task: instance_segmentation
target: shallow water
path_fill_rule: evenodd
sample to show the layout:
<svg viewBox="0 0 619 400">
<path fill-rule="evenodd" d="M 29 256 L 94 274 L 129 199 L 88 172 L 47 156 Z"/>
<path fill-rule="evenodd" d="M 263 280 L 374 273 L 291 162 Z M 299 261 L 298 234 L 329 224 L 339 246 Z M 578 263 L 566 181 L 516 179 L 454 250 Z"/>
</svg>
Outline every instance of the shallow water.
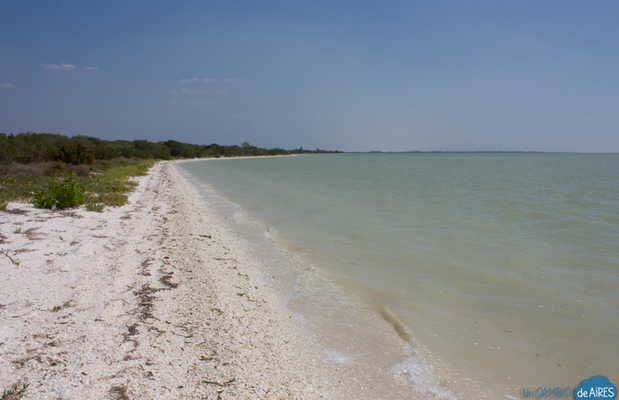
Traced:
<svg viewBox="0 0 619 400">
<path fill-rule="evenodd" d="M 391 366 L 396 374 L 406 369 L 414 382 L 445 381 L 454 394 L 472 387 L 488 389 L 489 393 L 520 397 L 520 389 L 541 386 L 575 386 L 580 380 L 595 374 L 604 374 L 614 380 L 619 366 L 619 156 L 571 154 L 346 154 L 338 155 L 313 155 L 285 158 L 221 160 L 180 164 L 196 182 L 209 182 L 231 205 L 227 212 L 241 226 L 255 220 L 266 238 L 273 239 L 304 263 L 315 266 L 324 278 L 380 316 L 416 349 L 428 350 L 423 358 L 434 365 L 432 378 L 418 371 L 419 365 L 404 359 Z M 329 349 L 326 354 L 336 360 L 347 359 L 345 349 Z M 304 294 L 290 290 L 291 304 Z M 292 274 L 290 280 L 299 284 L 299 275 Z"/>
</svg>

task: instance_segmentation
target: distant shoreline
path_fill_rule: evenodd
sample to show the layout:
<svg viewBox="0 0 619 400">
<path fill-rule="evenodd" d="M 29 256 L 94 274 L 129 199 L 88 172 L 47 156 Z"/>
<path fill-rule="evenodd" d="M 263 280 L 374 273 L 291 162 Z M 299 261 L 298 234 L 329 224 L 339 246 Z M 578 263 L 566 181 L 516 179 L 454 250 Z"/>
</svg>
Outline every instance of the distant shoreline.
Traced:
<svg viewBox="0 0 619 400">
<path fill-rule="evenodd" d="M 295 157 L 301 154 L 287 154 L 285 155 L 273 155 L 255 156 L 221 157 L 204 157 L 200 158 L 186 159 L 171 160 L 169 161 L 176 164 L 181 163 L 201 161 L 224 160 L 237 159 L 243 159 L 266 158 L 270 158 Z"/>
<path fill-rule="evenodd" d="M 595 155 L 619 155 L 617 152 L 572 152 L 550 151 L 497 151 L 445 151 L 381 151 L 375 150 L 366 152 L 360 151 L 343 152 L 343 154 L 572 154 Z"/>
</svg>

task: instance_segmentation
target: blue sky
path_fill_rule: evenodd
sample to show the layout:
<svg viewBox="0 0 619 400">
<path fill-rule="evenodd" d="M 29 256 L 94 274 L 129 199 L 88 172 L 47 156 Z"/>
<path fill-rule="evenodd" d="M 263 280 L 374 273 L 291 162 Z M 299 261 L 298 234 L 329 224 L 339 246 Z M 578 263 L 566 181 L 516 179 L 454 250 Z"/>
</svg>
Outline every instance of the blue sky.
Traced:
<svg viewBox="0 0 619 400">
<path fill-rule="evenodd" d="M 619 3 L 610 1 L 401 1 L 173 1 L 1 1 L 0 8 L 0 132 L 32 131 L 90 135 L 105 138 L 174 139 L 196 143 L 238 144 L 245 141 L 262 146 L 339 148 L 345 150 L 525 150 L 619 152 Z"/>
</svg>

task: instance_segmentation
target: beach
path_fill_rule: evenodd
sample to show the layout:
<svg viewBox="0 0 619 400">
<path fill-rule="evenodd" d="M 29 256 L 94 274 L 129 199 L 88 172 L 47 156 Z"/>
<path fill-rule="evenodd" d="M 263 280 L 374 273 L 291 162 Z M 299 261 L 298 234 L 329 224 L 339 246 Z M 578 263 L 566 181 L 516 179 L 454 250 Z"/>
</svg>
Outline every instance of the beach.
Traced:
<svg viewBox="0 0 619 400">
<path fill-rule="evenodd" d="M 134 178 L 139 184 L 125 206 L 107 209 L 101 214 L 80 209 L 61 211 L 41 210 L 24 203 L 9 203 L 7 211 L 0 214 L 1 265 L 3 278 L 0 282 L 0 390 L 6 390 L 20 383 L 28 384 L 23 399 L 231 399 L 254 398 L 267 399 L 374 398 L 387 388 L 371 389 L 377 383 L 346 376 L 337 364 L 325 361 L 316 342 L 301 330 L 261 269 L 259 261 L 245 253 L 242 245 L 177 172 L 173 162 L 160 162 L 144 177 Z"/>
<path fill-rule="evenodd" d="M 297 340 L 267 286 L 240 253 L 232 253 L 233 243 L 228 243 L 199 204 L 192 203 L 190 193 L 177 181 L 171 163 L 159 163 L 147 177 L 138 178 L 139 187 L 131 194 L 129 204 L 100 214 L 79 210 L 58 212 L 36 209 L 27 204 L 13 203 L 0 216 L 3 279 L 0 283 L 0 389 L 19 382 L 28 383 L 25 399 L 130 398 L 154 399 L 235 398 L 325 398 L 332 387 L 301 349 L 293 347 Z"/>
<path fill-rule="evenodd" d="M 572 226 L 574 213 L 547 208 L 549 219 L 539 214 L 540 206 L 524 193 L 516 209 L 502 200 L 515 195 L 482 191 L 482 197 L 455 184 L 448 186 L 464 193 L 473 211 L 481 199 L 497 208 L 475 218 L 458 215 L 461 205 L 433 201 L 459 197 L 443 194 L 444 185 L 423 184 L 423 168 L 438 171 L 438 164 L 483 169 L 497 157 L 515 164 L 534 162 L 530 156 L 478 156 L 470 158 L 341 155 L 267 159 L 236 159 L 160 161 L 145 176 L 133 178 L 138 185 L 124 206 L 106 208 L 102 213 L 86 211 L 83 207 L 61 211 L 38 209 L 27 203 L 10 202 L 0 218 L 0 391 L 27 387 L 23 399 L 414 399 L 519 398 L 521 389 L 545 384 L 570 387 L 600 364 L 603 371 L 612 370 L 613 358 L 600 356 L 615 320 L 603 325 L 597 314 L 617 300 L 599 283 L 572 290 L 574 300 L 559 298 L 554 286 L 571 284 L 556 278 L 544 281 L 539 262 L 552 264 L 554 252 L 526 242 L 563 223 Z M 360 185 L 361 179 L 373 180 L 369 165 L 382 176 L 391 176 L 380 168 L 406 167 L 417 164 L 415 181 L 424 188 Z M 598 343 L 588 344 L 576 326 L 560 332 L 555 328 L 587 320 L 598 322 Z M 554 156 L 536 161 L 553 166 L 556 158 L 567 167 L 615 161 L 574 156 Z M 548 295 L 511 278 L 516 267 L 550 289 Z M 522 247 L 537 255 L 529 265 L 515 253 L 505 263 L 492 249 L 512 252 Z M 448 258 L 457 256 L 467 270 L 440 263 L 436 251 Z M 610 209 L 601 222 L 586 213 L 581 219 L 597 229 L 614 214 Z M 594 249 L 612 254 L 612 247 L 601 247 L 606 237 L 599 229 Z M 504 218 L 506 226 L 523 229 L 520 235 L 493 229 Z M 578 364 L 564 348 L 567 342 L 578 354 L 591 353 Z M 581 276 L 579 257 L 561 267 Z M 524 225 L 511 220 L 524 221 L 526 207 L 537 210 Z M 470 241 L 468 232 L 476 229 L 482 241 Z M 516 247 L 502 236 L 524 240 Z M 605 264 L 599 262 L 598 275 L 606 276 Z M 543 366 L 543 374 L 522 365 Z M 567 245 L 572 237 L 554 237 Z M 603 301 L 590 299 L 592 289 Z M 564 195 L 567 208 L 572 206 L 571 197 Z"/>
<path fill-rule="evenodd" d="M 246 2 L 4 2 L 0 3 L 1 46 L 5 61 L 0 69 L 0 400 L 169 400 L 417 400 L 506 400 L 615 398 L 619 379 L 619 140 L 616 127 L 619 80 L 616 51 L 618 3 L 543 3 L 535 8 L 524 2 Z"/>
<path fill-rule="evenodd" d="M 373 154 L 305 155 L 294 158 L 223 160 L 179 164 L 179 169 L 201 196 L 263 262 L 262 268 L 278 278 L 276 288 L 287 300 L 286 305 L 318 341 L 321 350 L 348 375 L 344 381 L 372 382 L 364 396 L 371 399 L 370 389 L 390 387 L 390 397 L 405 396 L 399 380 L 405 377 L 415 392 L 446 398 L 522 398 L 523 388 L 571 387 L 590 375 L 616 372 L 617 285 L 616 270 L 617 194 L 616 155 L 490 153 L 486 154 Z"/>
</svg>

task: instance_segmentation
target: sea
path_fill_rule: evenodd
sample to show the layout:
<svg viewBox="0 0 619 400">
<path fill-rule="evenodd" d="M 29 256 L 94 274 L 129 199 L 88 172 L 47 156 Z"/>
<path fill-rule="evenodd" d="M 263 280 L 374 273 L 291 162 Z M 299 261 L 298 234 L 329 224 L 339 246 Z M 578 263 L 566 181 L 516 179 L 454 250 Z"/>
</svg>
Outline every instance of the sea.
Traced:
<svg viewBox="0 0 619 400">
<path fill-rule="evenodd" d="M 554 392 L 559 399 L 585 378 L 602 374 L 619 384 L 619 154 L 525 153 L 346 153 L 301 155 L 288 157 L 207 160 L 179 164 L 181 171 L 254 250 L 282 279 L 279 289 L 292 310 L 325 341 L 325 357 L 335 363 L 364 364 L 382 363 L 381 373 L 408 379 L 411 386 L 436 398 L 456 399 L 481 398 L 531 399 L 536 390 L 565 389 Z M 372 322 L 377 319 L 398 336 L 401 354 L 380 350 L 385 345 Z M 336 331 L 346 328 L 345 336 Z"/>
</svg>

